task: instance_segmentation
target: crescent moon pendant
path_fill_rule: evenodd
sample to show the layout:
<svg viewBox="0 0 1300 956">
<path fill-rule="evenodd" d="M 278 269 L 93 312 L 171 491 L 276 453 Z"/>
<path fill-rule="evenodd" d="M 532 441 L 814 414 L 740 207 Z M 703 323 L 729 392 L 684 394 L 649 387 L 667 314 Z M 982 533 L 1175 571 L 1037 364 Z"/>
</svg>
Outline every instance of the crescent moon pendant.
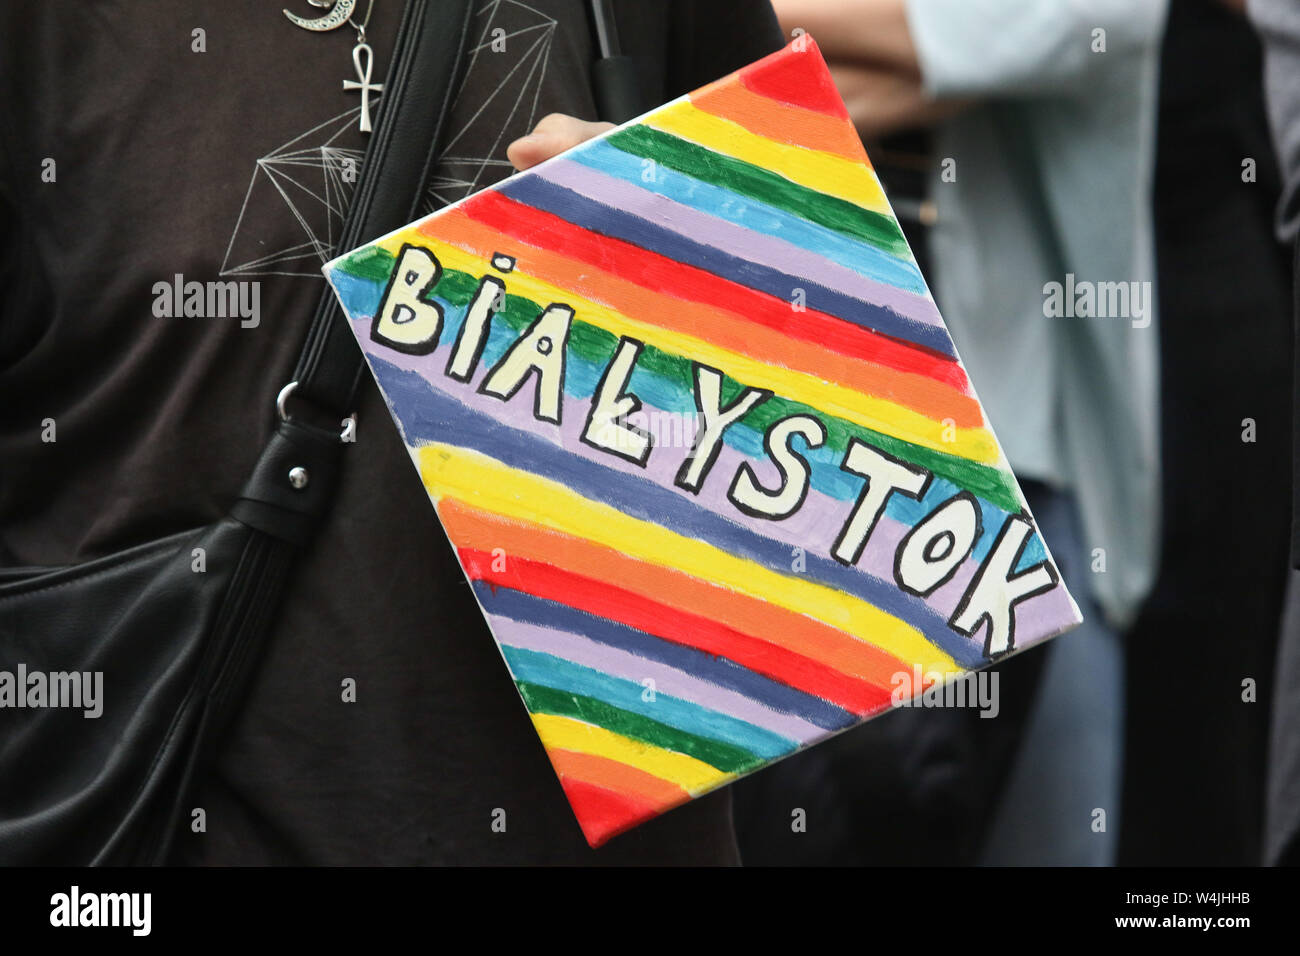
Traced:
<svg viewBox="0 0 1300 956">
<path fill-rule="evenodd" d="M 314 19 L 306 19 L 299 16 L 286 9 L 282 11 L 289 20 L 297 26 L 310 31 L 321 32 L 333 30 L 343 25 L 350 19 L 356 4 L 357 0 L 337 0 L 329 13 L 322 17 Z"/>
</svg>

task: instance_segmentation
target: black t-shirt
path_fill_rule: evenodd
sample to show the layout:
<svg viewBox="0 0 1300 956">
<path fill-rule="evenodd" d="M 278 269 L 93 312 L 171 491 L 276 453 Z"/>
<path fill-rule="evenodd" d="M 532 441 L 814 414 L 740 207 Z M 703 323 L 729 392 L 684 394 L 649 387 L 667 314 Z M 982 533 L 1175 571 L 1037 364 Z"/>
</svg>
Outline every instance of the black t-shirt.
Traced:
<svg viewBox="0 0 1300 956">
<path fill-rule="evenodd" d="M 364 149 L 352 61 L 353 30 L 310 33 L 287 22 L 281 0 L 231 0 L 217 5 L 138 0 L 128 5 L 47 0 L 0 10 L 0 567 L 77 563 L 216 519 L 231 505 L 274 425 L 274 396 L 288 380 L 318 296 Z M 588 849 L 379 395 L 368 377 L 357 407 L 358 426 L 329 520 L 295 571 L 262 663 L 215 769 L 193 798 L 206 812 L 207 832 L 182 836 L 178 859 L 196 863 L 400 863 L 735 862 L 728 793 L 697 800 L 594 851 Z M 582 0 L 491 0 L 475 11 L 468 70 L 449 119 L 448 137 L 429 189 L 430 209 L 509 175 L 504 148 L 549 111 L 596 119 L 588 69 L 594 53 Z M 646 58 L 645 79 L 665 101 L 771 52 L 782 40 L 766 1 L 695 3 L 636 0 L 616 5 L 625 51 Z M 165 287 L 191 282 L 244 282 L 243 317 L 167 317 L 177 300 Z M 368 32 L 377 83 L 388 67 L 402 3 L 376 0 Z M 322 12 L 295 1 L 287 5 L 308 19 Z M 355 703 L 342 699 L 348 679 L 355 682 Z"/>
</svg>

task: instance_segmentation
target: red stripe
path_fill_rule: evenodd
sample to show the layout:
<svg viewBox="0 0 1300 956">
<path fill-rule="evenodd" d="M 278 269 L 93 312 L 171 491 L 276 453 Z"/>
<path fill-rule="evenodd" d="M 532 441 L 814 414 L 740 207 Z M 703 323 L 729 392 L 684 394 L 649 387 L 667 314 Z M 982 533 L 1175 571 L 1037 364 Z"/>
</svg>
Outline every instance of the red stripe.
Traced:
<svg viewBox="0 0 1300 956">
<path fill-rule="evenodd" d="M 810 308 L 800 313 L 793 312 L 789 302 L 621 240 L 591 231 L 491 190 L 478 193 L 459 208 L 463 213 L 493 229 L 539 249 L 578 260 L 653 291 L 697 302 L 729 312 L 792 337 L 813 342 L 848 356 L 901 371 L 924 375 L 963 391 L 969 386 L 964 372 L 956 361 L 917 344 L 897 339 Z M 636 316 L 643 321 L 654 322 L 654 316 Z M 707 338 L 706 328 L 697 334 Z"/>
<path fill-rule="evenodd" d="M 754 92 L 783 103 L 842 118 L 849 123 L 849 115 L 817 46 L 810 36 L 806 35 L 797 39 L 789 46 L 739 71 L 739 80 L 747 88 Z"/>
<path fill-rule="evenodd" d="M 779 646 L 747 635 L 705 617 L 665 605 L 629 591 L 540 562 L 511 556 L 505 572 L 494 571 L 491 553 L 465 548 L 457 550 L 467 574 L 473 579 L 520 591 L 611 620 L 675 643 L 726 658 L 753 671 L 807 693 L 813 694 L 862 717 L 890 704 L 890 692 Z"/>
<path fill-rule="evenodd" d="M 615 836 L 659 814 L 662 809 L 624 794 L 617 793 L 583 781 L 561 777 L 561 783 L 585 837 L 592 847 L 598 847 Z"/>
</svg>

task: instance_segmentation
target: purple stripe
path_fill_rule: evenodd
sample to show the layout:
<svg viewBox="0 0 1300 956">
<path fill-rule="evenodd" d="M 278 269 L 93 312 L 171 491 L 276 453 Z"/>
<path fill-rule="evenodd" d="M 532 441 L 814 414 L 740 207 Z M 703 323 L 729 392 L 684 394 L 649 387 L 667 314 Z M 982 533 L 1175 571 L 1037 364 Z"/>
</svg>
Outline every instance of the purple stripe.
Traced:
<svg viewBox="0 0 1300 956">
<path fill-rule="evenodd" d="M 491 615 L 494 634 L 502 645 L 546 653 L 601 672 L 639 684 L 648 678 L 653 679 L 655 692 L 686 701 L 752 724 L 803 744 L 826 736 L 827 731 L 796 716 L 777 712 L 746 696 L 718 686 L 681 671 L 575 634 Z"/>
</svg>

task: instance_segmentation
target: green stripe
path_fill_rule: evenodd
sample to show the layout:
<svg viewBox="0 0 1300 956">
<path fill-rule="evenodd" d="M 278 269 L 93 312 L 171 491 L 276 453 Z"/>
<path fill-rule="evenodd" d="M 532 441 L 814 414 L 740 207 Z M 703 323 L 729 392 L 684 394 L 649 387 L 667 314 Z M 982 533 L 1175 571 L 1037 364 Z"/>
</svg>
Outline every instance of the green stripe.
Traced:
<svg viewBox="0 0 1300 956">
<path fill-rule="evenodd" d="M 379 245 L 362 247 L 349 255 L 338 264 L 343 270 L 354 277 L 387 283 L 390 279 L 396 258 Z M 466 295 L 466 303 L 470 296 Z"/>
<path fill-rule="evenodd" d="M 862 240 L 906 261 L 910 255 L 906 241 L 894 218 L 797 184 L 777 174 L 662 131 L 641 125 L 614 132 L 607 137 L 607 142 L 625 152 L 660 163 L 681 173 L 773 206 L 848 236 Z"/>
<path fill-rule="evenodd" d="M 844 452 L 851 438 L 859 439 L 894 456 L 915 463 L 973 493 L 1009 513 L 1019 513 L 1021 506 L 1012 476 L 994 467 L 920 446 L 835 417 L 806 404 L 775 395 L 742 418 L 742 424 L 763 433 L 776 421 L 795 414 L 812 414 L 827 425 L 827 444 L 833 451 Z M 686 396 L 694 393 L 692 361 L 646 344 L 638 359 L 638 366 L 668 382 Z M 608 364 L 618 343 L 615 334 L 574 317 L 568 345 L 578 356 L 599 366 Z M 357 252 L 341 264 L 349 274 L 386 283 L 394 258 L 377 246 Z M 446 269 L 433 293 L 453 305 L 465 308 L 477 288 L 478 279 L 467 273 Z M 528 298 L 507 293 L 504 308 L 496 315 L 518 333 L 534 321 L 542 307 Z M 729 376 L 724 376 L 723 397 L 727 402 L 747 386 Z"/>
<path fill-rule="evenodd" d="M 708 739 L 676 729 L 593 698 L 554 689 L 533 683 L 520 681 L 517 685 L 530 711 L 573 718 L 678 753 L 686 754 L 725 772 L 743 773 L 763 765 L 765 760 L 734 745 Z"/>
</svg>

